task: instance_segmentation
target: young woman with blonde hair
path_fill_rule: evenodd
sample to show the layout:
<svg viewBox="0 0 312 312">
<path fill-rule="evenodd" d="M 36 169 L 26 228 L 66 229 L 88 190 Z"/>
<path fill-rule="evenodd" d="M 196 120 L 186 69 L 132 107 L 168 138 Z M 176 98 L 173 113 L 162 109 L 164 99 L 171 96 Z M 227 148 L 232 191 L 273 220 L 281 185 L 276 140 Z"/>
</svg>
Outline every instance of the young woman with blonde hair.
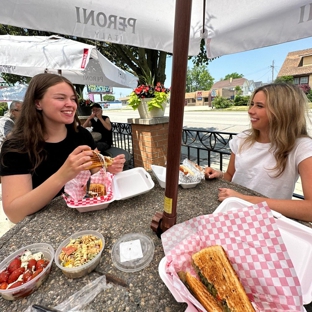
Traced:
<svg viewBox="0 0 312 312">
<path fill-rule="evenodd" d="M 92 153 L 91 149 L 95 149 L 95 144 L 90 132 L 82 127 L 76 114 L 78 99 L 75 89 L 71 82 L 64 77 L 58 75 L 45 73 L 37 75 L 31 80 L 24 98 L 21 114 L 10 136 L 3 144 L 1 154 L 0 174 L 2 178 L 2 200 L 4 212 L 12 222 L 17 223 L 27 216 L 36 212 L 45 206 L 55 197 L 62 194 L 64 185 L 69 181 L 77 176 L 77 174 L 92 164 L 91 159 Z M 114 174 L 122 171 L 125 160 L 124 155 L 117 155 L 108 170 Z"/>
<path fill-rule="evenodd" d="M 220 188 L 218 196 L 221 202 L 228 197 L 237 197 L 253 203 L 259 203 L 265 200 L 270 208 L 286 216 L 299 220 L 312 221 L 312 141 L 307 132 L 308 110 L 308 102 L 306 96 L 298 86 L 281 83 L 263 85 L 255 90 L 251 98 L 248 112 L 251 123 L 251 129 L 244 131 L 236 136 L 230 141 L 231 155 L 227 171 L 223 173 L 210 167 L 206 168 L 206 178 L 220 178 L 237 183 L 268 197 L 269 198 L 244 195 L 227 188 Z M 299 176 L 301 178 L 304 200 L 292 200 L 292 195 Z"/>
</svg>

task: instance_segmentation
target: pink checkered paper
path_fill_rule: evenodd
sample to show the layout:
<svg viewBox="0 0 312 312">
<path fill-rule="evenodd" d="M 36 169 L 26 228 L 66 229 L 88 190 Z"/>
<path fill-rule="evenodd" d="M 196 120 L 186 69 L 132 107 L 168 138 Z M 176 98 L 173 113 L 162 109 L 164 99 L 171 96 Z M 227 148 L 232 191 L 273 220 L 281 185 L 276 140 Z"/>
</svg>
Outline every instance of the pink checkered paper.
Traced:
<svg viewBox="0 0 312 312">
<path fill-rule="evenodd" d="M 77 176 L 66 184 L 64 190 L 67 195 L 63 194 L 63 197 L 67 204 L 78 207 L 82 207 L 107 202 L 113 199 L 112 181 L 113 177 L 112 173 L 106 172 L 103 168 L 96 173 L 92 175 L 89 170 L 85 170 L 80 172 Z M 90 176 L 91 175 L 91 183 L 104 184 L 106 188 L 106 195 L 94 198 L 88 198 L 82 199 L 86 193 L 85 186 Z"/>
<path fill-rule="evenodd" d="M 177 272 L 182 271 L 188 271 L 196 277 L 196 274 L 192 266 L 191 257 L 194 253 L 206 247 L 214 245 L 222 245 L 226 252 L 250 300 L 257 311 L 304 311 L 300 283 L 291 260 L 289 256 L 277 225 L 269 207 L 264 202 L 257 205 L 221 213 L 200 216 L 174 226 L 162 234 L 161 238 L 167 260 L 166 265 L 166 272 L 172 284 L 187 300 L 192 302 L 198 309 L 205 311 L 198 301 L 193 297 L 178 277 Z"/>
</svg>

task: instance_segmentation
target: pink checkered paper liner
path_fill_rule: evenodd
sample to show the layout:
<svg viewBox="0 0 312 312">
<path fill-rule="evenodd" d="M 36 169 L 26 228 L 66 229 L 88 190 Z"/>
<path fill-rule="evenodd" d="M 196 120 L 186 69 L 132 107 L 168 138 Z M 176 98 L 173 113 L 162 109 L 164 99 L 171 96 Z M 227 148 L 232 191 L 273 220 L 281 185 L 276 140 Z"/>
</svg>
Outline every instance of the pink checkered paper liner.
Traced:
<svg viewBox="0 0 312 312">
<path fill-rule="evenodd" d="M 188 271 L 196 277 L 196 274 L 192 266 L 191 255 L 204 248 L 213 245 L 222 245 L 226 252 L 249 298 L 257 311 L 304 311 L 302 297 L 301 286 L 277 225 L 269 207 L 265 202 L 256 205 L 231 211 L 209 215 L 203 215 L 174 226 L 162 234 L 161 238 L 167 260 L 166 267 L 166 272 L 173 285 L 179 292 L 183 296 L 201 310 L 205 311 L 198 301 L 193 297 L 179 278 L 176 272 L 183 271 Z"/>
<path fill-rule="evenodd" d="M 70 204 L 71 206 L 82 207 L 107 202 L 113 199 L 112 181 L 113 177 L 112 173 L 106 172 L 103 168 L 96 173 L 92 175 L 89 170 L 85 170 L 80 172 L 77 176 L 66 184 L 64 190 L 67 195 L 63 194 L 63 197 L 67 204 Z M 85 190 L 85 186 L 90 176 L 91 175 L 91 183 L 104 184 L 106 188 L 106 195 L 94 198 L 87 198 L 83 199 L 86 192 Z"/>
</svg>

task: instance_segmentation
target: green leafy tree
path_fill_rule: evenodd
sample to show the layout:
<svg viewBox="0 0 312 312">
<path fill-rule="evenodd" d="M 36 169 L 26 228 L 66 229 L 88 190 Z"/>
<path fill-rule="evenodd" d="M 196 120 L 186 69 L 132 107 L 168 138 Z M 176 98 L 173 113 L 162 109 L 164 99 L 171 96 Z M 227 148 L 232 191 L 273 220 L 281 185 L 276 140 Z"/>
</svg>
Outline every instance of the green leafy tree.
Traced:
<svg viewBox="0 0 312 312">
<path fill-rule="evenodd" d="M 186 85 L 186 92 L 193 92 L 199 90 L 210 90 L 213 84 L 214 80 L 207 69 L 208 68 L 204 65 L 198 65 L 200 66 L 195 66 L 191 69 L 188 68 L 187 72 Z"/>
<path fill-rule="evenodd" d="M 240 86 L 236 86 L 235 88 L 235 92 L 236 96 L 240 96 L 242 93 L 243 92 Z"/>
<path fill-rule="evenodd" d="M 159 82 L 164 84 L 166 79 L 165 71 L 166 69 L 166 62 L 167 58 L 172 56 L 172 54 L 162 51 L 117 44 L 106 42 L 68 36 L 64 36 L 62 37 L 93 45 L 107 58 L 119 67 L 137 76 L 140 84 L 144 84 L 144 73 L 150 73 L 154 79 L 155 86 Z M 3 35 L 8 34 L 12 35 L 33 36 L 49 36 L 54 35 L 54 33 L 34 30 L 0 24 L 0 34 Z M 202 40 L 200 52 L 196 57 L 189 57 L 198 67 L 201 64 L 208 64 L 211 60 L 207 58 L 204 42 Z M 23 80 L 20 75 L 15 78 L 11 78 L 11 82 L 15 79 L 15 82 Z M 8 79 L 7 74 L 4 79 Z"/>
<path fill-rule="evenodd" d="M 2 73 L 1 76 L 8 84 L 12 86 L 16 83 L 18 82 L 22 84 L 28 84 L 31 79 L 31 77 L 21 76 L 10 74 Z"/>
<path fill-rule="evenodd" d="M 277 77 L 274 82 L 276 83 L 280 82 L 291 83 L 292 85 L 293 81 L 293 76 L 280 76 L 282 77 Z"/>
<path fill-rule="evenodd" d="M 233 72 L 235 73 L 228 74 L 222 79 L 220 80 L 229 80 L 230 78 L 235 79 L 239 78 L 243 78 L 245 76 L 242 74 L 238 74 L 237 72 Z"/>
<path fill-rule="evenodd" d="M 103 100 L 106 101 L 114 101 L 115 100 L 115 96 L 107 94 L 105 96 L 104 94 Z"/>
</svg>

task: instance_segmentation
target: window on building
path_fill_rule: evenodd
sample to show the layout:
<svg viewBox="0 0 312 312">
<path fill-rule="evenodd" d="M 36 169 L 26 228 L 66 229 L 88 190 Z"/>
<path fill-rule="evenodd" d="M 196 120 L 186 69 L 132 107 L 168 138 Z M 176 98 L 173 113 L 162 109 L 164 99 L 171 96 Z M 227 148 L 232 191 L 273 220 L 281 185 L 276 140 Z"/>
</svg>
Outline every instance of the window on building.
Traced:
<svg viewBox="0 0 312 312">
<path fill-rule="evenodd" d="M 312 65 L 312 55 L 308 55 L 301 57 L 301 58 L 298 66 L 300 67 L 304 66 L 308 66 Z"/>
<path fill-rule="evenodd" d="M 308 82 L 308 77 L 301 77 L 300 80 L 300 84 L 307 84 Z"/>
<path fill-rule="evenodd" d="M 309 82 L 309 78 L 308 76 L 305 76 L 301 77 L 295 77 L 294 80 L 294 84 L 297 85 L 304 84 L 308 84 Z"/>
</svg>

